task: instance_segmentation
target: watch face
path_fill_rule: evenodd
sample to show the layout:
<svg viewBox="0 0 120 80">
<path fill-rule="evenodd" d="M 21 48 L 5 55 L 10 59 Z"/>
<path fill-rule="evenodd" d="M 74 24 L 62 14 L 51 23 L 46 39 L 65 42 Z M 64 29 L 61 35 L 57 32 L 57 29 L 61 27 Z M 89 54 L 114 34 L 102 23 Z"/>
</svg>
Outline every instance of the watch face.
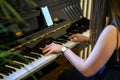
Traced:
<svg viewBox="0 0 120 80">
<path fill-rule="evenodd" d="M 68 49 L 66 47 L 62 47 L 61 51 L 64 52 L 66 51 L 64 50 Z"/>
</svg>

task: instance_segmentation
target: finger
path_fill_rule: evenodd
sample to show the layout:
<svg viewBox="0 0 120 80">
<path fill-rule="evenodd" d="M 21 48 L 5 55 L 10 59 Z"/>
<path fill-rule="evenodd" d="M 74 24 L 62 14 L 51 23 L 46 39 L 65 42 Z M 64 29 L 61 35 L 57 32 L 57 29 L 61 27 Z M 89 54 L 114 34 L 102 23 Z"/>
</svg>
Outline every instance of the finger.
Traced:
<svg viewBox="0 0 120 80">
<path fill-rule="evenodd" d="M 70 36 L 69 35 L 68 39 L 71 39 L 75 37 L 77 35 L 74 34 Z"/>
<path fill-rule="evenodd" d="M 44 55 L 47 56 L 52 53 L 52 50 L 49 51 Z"/>
<path fill-rule="evenodd" d="M 47 47 L 42 50 L 43 53 L 48 53 L 46 52 L 50 51 L 51 48 L 49 47 Z"/>
<path fill-rule="evenodd" d="M 73 40 L 77 40 L 77 37 L 74 37 Z"/>
<path fill-rule="evenodd" d="M 49 47 L 44 47 L 43 49 L 42 47 L 42 52 L 48 48 Z"/>
<path fill-rule="evenodd" d="M 78 41 L 77 37 L 73 37 L 75 38 L 70 39 L 70 41 L 77 42 Z"/>
<path fill-rule="evenodd" d="M 51 44 L 49 45 L 45 45 L 45 47 L 41 50 L 44 50 L 51 46 Z"/>
</svg>

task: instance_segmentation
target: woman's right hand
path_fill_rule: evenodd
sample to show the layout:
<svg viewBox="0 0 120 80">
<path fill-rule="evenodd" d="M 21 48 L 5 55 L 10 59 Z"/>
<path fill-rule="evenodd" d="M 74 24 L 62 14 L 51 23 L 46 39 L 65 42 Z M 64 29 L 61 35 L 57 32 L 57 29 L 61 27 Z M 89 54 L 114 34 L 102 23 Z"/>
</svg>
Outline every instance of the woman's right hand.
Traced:
<svg viewBox="0 0 120 80">
<path fill-rule="evenodd" d="M 61 52 L 61 47 L 62 49 L 63 45 L 61 45 L 54 43 L 52 43 L 48 45 L 42 49 L 42 52 L 46 54 L 44 55 L 48 55 L 52 53 L 57 53 Z"/>
<path fill-rule="evenodd" d="M 77 34 L 73 34 L 67 39 L 70 39 L 70 41 L 76 42 L 89 41 L 89 38 L 88 37 L 78 33 Z"/>
</svg>

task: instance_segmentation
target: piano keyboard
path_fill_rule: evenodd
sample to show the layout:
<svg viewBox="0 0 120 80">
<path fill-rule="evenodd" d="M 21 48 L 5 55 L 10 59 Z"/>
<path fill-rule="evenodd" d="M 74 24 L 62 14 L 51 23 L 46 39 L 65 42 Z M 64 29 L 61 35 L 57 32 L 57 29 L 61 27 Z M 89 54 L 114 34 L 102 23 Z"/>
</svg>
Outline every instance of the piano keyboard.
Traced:
<svg viewBox="0 0 120 80">
<path fill-rule="evenodd" d="M 1 69 L 0 67 L 0 80 L 20 80 L 27 77 L 28 76 L 36 71 L 36 70 L 41 69 L 52 62 L 53 61 L 61 54 L 53 54 L 46 56 L 45 56 L 42 54 L 40 54 L 40 48 L 39 50 L 37 45 L 37 51 L 36 49 L 34 50 L 35 49 L 29 50 L 31 49 L 26 47 L 26 49 L 23 48 L 22 50 L 24 51 L 19 53 L 21 54 L 19 55 L 15 55 L 11 57 L 9 57 L 13 62 L 14 63 L 8 62 L 7 62 L 3 64 L 2 63 L 2 67 L 0 64 Z M 79 44 L 79 43 L 68 41 L 70 40 L 65 39 L 65 37 L 67 37 L 66 35 L 62 35 L 64 36 L 64 39 L 61 39 L 60 37 L 55 40 L 54 42 L 60 43 L 61 44 L 70 48 L 72 48 L 78 44 Z M 89 36 L 89 30 L 87 30 L 87 31 L 82 34 L 88 36 Z M 18 59 L 22 57 L 19 56 L 22 55 L 24 56 L 24 59 L 20 60 L 22 59 Z M 48 43 L 50 43 L 49 40 Z M 24 60 L 25 58 L 27 60 Z"/>
<path fill-rule="evenodd" d="M 4 78 L 0 80 L 19 80 L 23 78 L 24 78 L 38 69 L 42 68 L 47 65 L 47 64 L 51 62 L 56 58 L 57 58 L 58 55 L 57 54 L 55 55 L 56 54 L 52 54 L 48 56 L 45 56 L 41 55 L 41 57 L 37 59 L 34 59 L 34 62 L 33 62 L 27 65 L 25 64 L 23 65 L 25 66 L 20 69 L 18 69 L 16 68 L 14 73 L 14 71 L 10 74 L 7 76 L 4 75 Z"/>
</svg>

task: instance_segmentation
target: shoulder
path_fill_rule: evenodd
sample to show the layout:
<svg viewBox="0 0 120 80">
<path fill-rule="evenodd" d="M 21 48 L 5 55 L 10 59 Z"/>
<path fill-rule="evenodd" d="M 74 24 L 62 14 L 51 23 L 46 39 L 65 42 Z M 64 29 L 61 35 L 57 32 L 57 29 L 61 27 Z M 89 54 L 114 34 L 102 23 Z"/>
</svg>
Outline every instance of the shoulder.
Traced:
<svg viewBox="0 0 120 80">
<path fill-rule="evenodd" d="M 112 25 L 107 25 L 109 26 L 106 26 L 98 39 L 98 43 L 102 43 L 106 46 L 105 47 L 109 48 L 108 47 L 111 49 L 111 46 L 113 48 L 114 47 L 115 48 L 117 44 L 116 45 L 117 41 L 117 30 L 116 26 Z"/>
<path fill-rule="evenodd" d="M 110 40 L 116 40 L 117 34 L 117 30 L 116 26 L 112 25 L 107 25 L 104 29 L 102 33 L 101 32 L 102 37 L 105 37 L 107 39 L 113 38 Z"/>
<path fill-rule="evenodd" d="M 111 31 L 115 31 L 116 32 L 117 31 L 117 27 L 113 25 L 107 25 L 105 28 L 105 30 Z"/>
<path fill-rule="evenodd" d="M 112 37 L 117 35 L 117 27 L 113 25 L 107 25 L 102 32 L 102 34 L 106 35 L 105 34 L 108 36 L 109 35 Z"/>
<path fill-rule="evenodd" d="M 117 28 L 117 27 L 113 25 L 109 25 L 105 28 L 105 32 L 108 31 L 108 35 L 109 35 L 112 37 L 110 38 L 116 40 L 116 47 L 117 45 L 120 49 L 120 32 Z M 117 43 L 117 41 L 118 41 L 118 42 Z"/>
</svg>

